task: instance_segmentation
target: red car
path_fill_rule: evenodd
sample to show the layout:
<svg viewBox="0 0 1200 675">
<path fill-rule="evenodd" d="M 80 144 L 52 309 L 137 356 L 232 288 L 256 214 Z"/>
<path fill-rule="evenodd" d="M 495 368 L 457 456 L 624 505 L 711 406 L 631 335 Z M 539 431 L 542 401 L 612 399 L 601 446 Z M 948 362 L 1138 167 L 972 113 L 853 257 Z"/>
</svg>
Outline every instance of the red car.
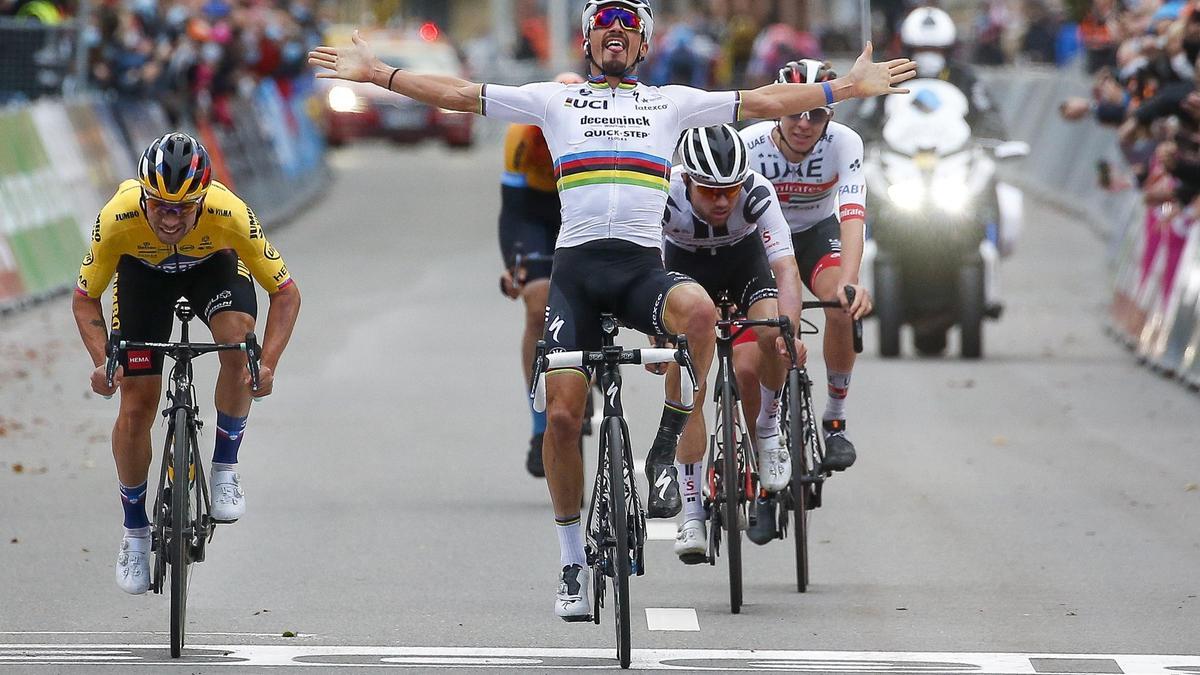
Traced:
<svg viewBox="0 0 1200 675">
<path fill-rule="evenodd" d="M 443 138 L 450 146 L 467 147 L 472 144 L 473 114 L 436 108 L 368 83 L 358 83 L 332 79 L 319 79 L 318 84 L 322 105 L 323 125 L 327 141 L 332 145 L 341 145 L 354 138 L 382 137 L 400 141 L 415 141 L 431 138 Z M 373 51 L 385 63 L 417 73 L 447 75 L 466 79 L 465 69 L 455 49 L 448 43 L 436 40 L 387 38 L 367 36 Z"/>
</svg>

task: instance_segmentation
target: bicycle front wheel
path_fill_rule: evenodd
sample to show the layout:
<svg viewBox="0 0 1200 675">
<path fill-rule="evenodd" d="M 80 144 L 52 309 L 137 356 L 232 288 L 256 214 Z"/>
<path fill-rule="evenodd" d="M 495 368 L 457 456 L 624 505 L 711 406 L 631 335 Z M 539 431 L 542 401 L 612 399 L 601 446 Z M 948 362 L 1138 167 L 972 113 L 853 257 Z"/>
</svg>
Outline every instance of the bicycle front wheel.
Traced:
<svg viewBox="0 0 1200 675">
<path fill-rule="evenodd" d="M 620 418 L 613 417 L 605 421 L 604 433 L 608 455 L 608 482 L 612 531 L 614 542 L 611 552 L 613 564 L 614 607 L 618 658 L 622 668 L 629 668 L 631 659 L 629 590 L 631 551 L 630 547 L 625 486 L 625 441 Z"/>
<path fill-rule="evenodd" d="M 729 370 L 724 370 L 726 376 L 721 380 L 719 411 L 724 455 L 722 483 L 724 495 L 724 527 L 726 534 L 726 547 L 729 571 L 731 613 L 739 614 L 743 600 L 741 544 L 741 534 L 739 522 L 739 510 L 741 506 L 743 478 L 738 461 L 739 451 L 735 429 L 735 410 L 736 402 Z"/>
<path fill-rule="evenodd" d="M 188 583 L 188 571 L 190 563 L 191 519 L 190 499 L 191 459 L 191 445 L 190 420 L 186 410 L 180 409 L 174 413 L 172 439 L 171 506 L 170 532 L 166 546 L 168 551 L 167 559 L 170 565 L 171 601 L 170 629 L 172 658 L 179 658 L 185 641 L 185 629 Z"/>
<path fill-rule="evenodd" d="M 791 490 L 793 514 L 793 538 L 795 550 L 797 587 L 799 592 L 806 593 L 808 582 L 808 485 L 805 481 L 810 460 L 809 446 L 809 432 L 806 428 L 805 415 L 811 415 L 811 410 L 806 412 L 803 408 L 804 382 L 799 370 L 793 369 L 788 372 L 785 400 L 792 464 Z"/>
</svg>

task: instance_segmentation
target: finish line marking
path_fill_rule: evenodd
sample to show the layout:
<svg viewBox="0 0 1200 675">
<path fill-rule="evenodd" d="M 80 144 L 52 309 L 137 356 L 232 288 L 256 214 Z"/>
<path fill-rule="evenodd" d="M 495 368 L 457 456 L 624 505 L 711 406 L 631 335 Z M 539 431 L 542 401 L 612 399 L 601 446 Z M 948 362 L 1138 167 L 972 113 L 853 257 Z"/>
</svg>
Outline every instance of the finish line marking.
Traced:
<svg viewBox="0 0 1200 675">
<path fill-rule="evenodd" d="M 81 665 L 111 663 L 127 668 L 142 666 L 159 669 L 168 666 L 229 666 L 240 671 L 251 667 L 382 668 L 469 668 L 490 670 L 535 668 L 539 670 L 587 669 L 616 669 L 615 649 L 489 648 L 266 645 L 201 645 L 186 647 L 182 659 L 170 659 L 167 645 L 104 645 L 0 644 L 0 665 Z M 913 674 L 964 673 L 1005 675 L 1089 674 L 1200 675 L 1200 655 L 1120 655 L 1086 654 L 795 651 L 767 650 L 633 649 L 631 668 L 644 670 L 773 672 L 874 673 Z"/>
</svg>

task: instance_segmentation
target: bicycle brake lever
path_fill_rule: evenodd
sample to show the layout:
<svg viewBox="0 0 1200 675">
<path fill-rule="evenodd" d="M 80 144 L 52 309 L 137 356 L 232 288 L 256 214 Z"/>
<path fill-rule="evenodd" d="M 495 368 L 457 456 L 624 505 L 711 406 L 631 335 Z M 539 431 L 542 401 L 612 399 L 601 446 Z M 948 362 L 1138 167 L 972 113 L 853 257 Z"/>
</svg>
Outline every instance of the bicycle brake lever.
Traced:
<svg viewBox="0 0 1200 675">
<path fill-rule="evenodd" d="M 248 332 L 245 337 L 248 366 L 251 378 L 251 390 L 257 392 L 260 386 L 259 374 L 260 376 L 259 362 L 261 355 L 261 350 L 257 342 L 256 335 L 252 332 Z"/>
<path fill-rule="evenodd" d="M 106 385 L 111 388 L 114 384 L 113 382 L 118 365 L 120 338 L 120 330 L 113 330 L 109 336 L 106 348 L 107 359 L 106 360 Z M 104 397 L 111 400 L 111 395 Z"/>
<path fill-rule="evenodd" d="M 852 331 L 853 349 L 856 354 L 862 353 L 863 349 L 863 325 L 861 319 L 852 319 Z M 847 298 L 848 304 L 853 305 L 856 295 L 854 288 L 850 285 L 844 286 L 844 291 Z"/>
<path fill-rule="evenodd" d="M 529 398 L 536 401 L 538 394 L 539 382 L 545 368 L 545 357 L 547 349 L 545 340 L 539 340 L 536 344 L 534 361 L 532 365 L 531 388 Z"/>
</svg>

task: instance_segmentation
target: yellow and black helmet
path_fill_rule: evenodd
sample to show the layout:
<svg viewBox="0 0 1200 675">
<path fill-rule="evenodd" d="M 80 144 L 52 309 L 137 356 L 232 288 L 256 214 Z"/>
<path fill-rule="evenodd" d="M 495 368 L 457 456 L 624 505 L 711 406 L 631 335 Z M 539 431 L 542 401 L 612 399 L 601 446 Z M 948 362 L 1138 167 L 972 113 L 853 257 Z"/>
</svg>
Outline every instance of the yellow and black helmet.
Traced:
<svg viewBox="0 0 1200 675">
<path fill-rule="evenodd" d="M 211 163 L 207 151 L 195 138 L 183 132 L 172 132 L 153 141 L 143 154 L 138 166 L 138 178 L 147 196 L 168 202 L 182 202 L 197 201 L 204 196 L 211 183 Z"/>
</svg>

